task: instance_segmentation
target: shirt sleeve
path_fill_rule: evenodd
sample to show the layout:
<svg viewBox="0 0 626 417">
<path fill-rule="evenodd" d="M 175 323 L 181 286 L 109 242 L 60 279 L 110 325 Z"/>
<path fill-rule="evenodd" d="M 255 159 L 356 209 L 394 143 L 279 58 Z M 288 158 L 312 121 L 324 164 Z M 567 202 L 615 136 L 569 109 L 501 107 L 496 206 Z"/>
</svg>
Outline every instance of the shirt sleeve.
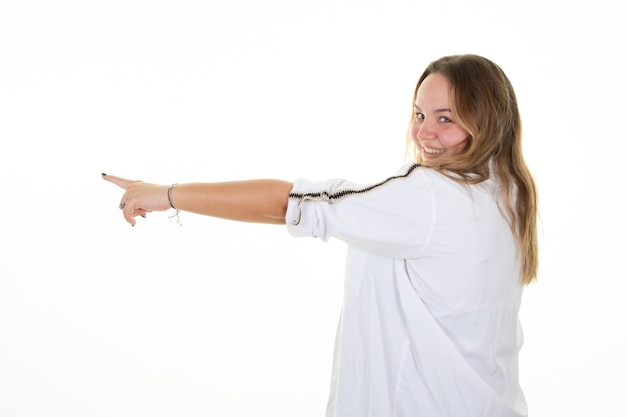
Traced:
<svg viewBox="0 0 626 417">
<path fill-rule="evenodd" d="M 289 232 L 296 237 L 306 236 L 319 238 L 326 242 L 332 237 L 340 240 L 357 249 L 393 258 L 418 258 L 424 251 L 430 239 L 434 226 L 436 213 L 431 185 L 427 177 L 422 172 L 427 169 L 415 164 L 404 166 L 396 175 L 374 184 L 360 185 L 341 179 L 333 179 L 321 182 L 315 182 L 304 179 L 297 179 L 289 196 L 286 221 Z"/>
</svg>

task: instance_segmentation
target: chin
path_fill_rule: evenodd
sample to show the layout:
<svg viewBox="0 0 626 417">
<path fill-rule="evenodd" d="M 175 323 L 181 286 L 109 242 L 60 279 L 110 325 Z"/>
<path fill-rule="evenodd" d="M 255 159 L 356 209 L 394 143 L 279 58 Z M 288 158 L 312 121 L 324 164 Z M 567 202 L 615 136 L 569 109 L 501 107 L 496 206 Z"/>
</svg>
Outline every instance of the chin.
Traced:
<svg viewBox="0 0 626 417">
<path fill-rule="evenodd" d="M 432 166 L 432 164 L 431 160 L 424 158 L 425 157 L 421 154 L 420 154 L 416 162 L 422 166 L 428 167 Z"/>
</svg>

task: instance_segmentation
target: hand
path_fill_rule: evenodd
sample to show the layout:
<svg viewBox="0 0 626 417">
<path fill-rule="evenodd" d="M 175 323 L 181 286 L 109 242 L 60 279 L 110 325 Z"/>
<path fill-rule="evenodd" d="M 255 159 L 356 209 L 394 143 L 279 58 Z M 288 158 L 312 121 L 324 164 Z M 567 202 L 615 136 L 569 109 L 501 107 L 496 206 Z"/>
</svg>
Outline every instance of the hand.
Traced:
<svg viewBox="0 0 626 417">
<path fill-rule="evenodd" d="M 122 211 L 125 219 L 133 226 L 136 224 L 134 217 L 139 216 L 146 217 L 146 214 L 153 211 L 163 211 L 171 209 L 168 198 L 168 190 L 169 186 L 165 185 L 152 184 L 139 181 L 130 180 L 110 175 L 102 174 L 103 179 L 115 184 L 126 191 L 120 201 L 119 207 Z"/>
</svg>

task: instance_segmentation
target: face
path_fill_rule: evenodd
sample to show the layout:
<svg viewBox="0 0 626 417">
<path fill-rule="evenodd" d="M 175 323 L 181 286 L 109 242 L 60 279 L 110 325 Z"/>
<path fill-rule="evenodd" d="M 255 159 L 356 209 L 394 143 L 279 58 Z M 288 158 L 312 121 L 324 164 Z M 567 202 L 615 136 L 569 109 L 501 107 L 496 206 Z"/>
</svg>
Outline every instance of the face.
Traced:
<svg viewBox="0 0 626 417">
<path fill-rule="evenodd" d="M 432 73 L 425 78 L 418 90 L 414 105 L 415 115 L 411 129 L 411 136 L 418 149 L 424 163 L 444 156 L 448 157 L 456 155 L 462 151 L 467 142 L 468 134 L 462 127 L 455 123 L 455 117 L 451 110 L 451 106 L 449 102 L 450 92 L 450 86 L 446 77 L 438 73 Z"/>
</svg>

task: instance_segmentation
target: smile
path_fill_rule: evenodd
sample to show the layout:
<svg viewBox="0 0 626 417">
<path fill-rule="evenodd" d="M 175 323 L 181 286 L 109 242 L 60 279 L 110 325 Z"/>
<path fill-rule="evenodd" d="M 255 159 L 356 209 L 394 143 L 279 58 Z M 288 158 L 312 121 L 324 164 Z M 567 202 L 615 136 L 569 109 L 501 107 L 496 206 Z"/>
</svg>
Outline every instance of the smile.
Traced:
<svg viewBox="0 0 626 417">
<path fill-rule="evenodd" d="M 446 149 L 435 149 L 427 148 L 423 146 L 422 145 L 422 149 L 427 153 L 432 154 L 440 154 L 446 151 L 444 150 Z"/>
</svg>

